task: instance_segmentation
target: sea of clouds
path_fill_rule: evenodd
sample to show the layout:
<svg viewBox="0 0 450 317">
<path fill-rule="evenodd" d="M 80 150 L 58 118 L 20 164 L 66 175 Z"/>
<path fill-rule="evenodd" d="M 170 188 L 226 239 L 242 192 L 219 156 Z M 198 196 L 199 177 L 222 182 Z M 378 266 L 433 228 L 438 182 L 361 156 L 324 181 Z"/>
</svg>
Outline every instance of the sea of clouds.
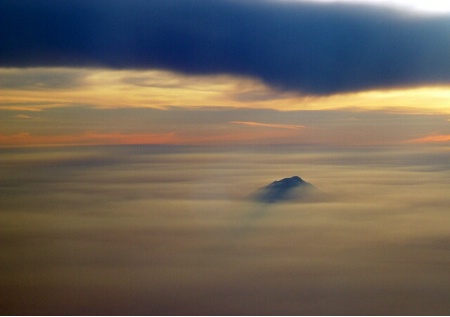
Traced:
<svg viewBox="0 0 450 317">
<path fill-rule="evenodd" d="M 0 249 L 0 312 L 7 314 L 172 314 L 358 314 L 449 314 L 450 272 L 450 212 L 450 152 L 446 147 L 335 148 L 288 146 L 237 147 L 233 148 L 158 146 L 106 146 L 20 149 L 0 149 L 0 175 Z M 318 188 L 328 197 L 320 202 L 265 204 L 248 200 L 255 190 L 276 180 L 297 175 Z"/>
</svg>

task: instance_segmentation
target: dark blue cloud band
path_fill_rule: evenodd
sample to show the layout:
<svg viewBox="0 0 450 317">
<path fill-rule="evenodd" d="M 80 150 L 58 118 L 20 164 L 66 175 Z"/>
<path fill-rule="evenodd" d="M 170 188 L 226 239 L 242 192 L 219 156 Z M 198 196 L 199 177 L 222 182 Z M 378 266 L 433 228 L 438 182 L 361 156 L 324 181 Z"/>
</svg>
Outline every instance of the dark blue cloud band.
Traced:
<svg viewBox="0 0 450 317">
<path fill-rule="evenodd" d="M 428 84 L 444 84 L 450 82 L 450 17 L 416 17 L 366 6 L 344 5 L 324 5 L 289 2 L 215 0 L 158 0 L 98 1 L 2 0 L 0 4 L 0 65 L 4 67 L 57 66 L 128 68 L 136 69 L 153 68 L 167 69 L 185 73 L 202 74 L 226 73 L 258 77 L 270 85 L 311 94 L 327 94 L 365 89 Z"/>
</svg>

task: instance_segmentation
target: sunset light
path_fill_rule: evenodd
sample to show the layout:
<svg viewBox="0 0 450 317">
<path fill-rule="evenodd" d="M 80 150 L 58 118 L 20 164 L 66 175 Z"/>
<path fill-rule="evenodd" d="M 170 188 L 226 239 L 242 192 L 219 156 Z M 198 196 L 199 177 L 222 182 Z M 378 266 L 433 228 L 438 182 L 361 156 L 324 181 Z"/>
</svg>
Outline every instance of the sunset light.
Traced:
<svg viewBox="0 0 450 317">
<path fill-rule="evenodd" d="M 0 314 L 17 316 L 450 316 L 450 1 L 372 0 L 0 0 Z"/>
</svg>

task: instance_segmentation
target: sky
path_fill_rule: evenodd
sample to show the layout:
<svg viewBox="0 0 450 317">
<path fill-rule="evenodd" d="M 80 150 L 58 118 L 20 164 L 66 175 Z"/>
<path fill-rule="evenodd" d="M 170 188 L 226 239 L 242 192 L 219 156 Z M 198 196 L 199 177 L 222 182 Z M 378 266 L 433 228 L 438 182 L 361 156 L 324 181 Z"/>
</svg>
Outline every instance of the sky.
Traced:
<svg viewBox="0 0 450 317">
<path fill-rule="evenodd" d="M 448 144 L 450 137 L 450 58 L 450 11 L 445 1 L 265 1 L 203 0 L 143 1 L 15 1 L 1 0 L 0 5 L 1 30 L 0 67 L 0 146 L 111 144 L 266 144 L 392 145 L 419 143 Z"/>
<path fill-rule="evenodd" d="M 450 1 L 150 0 L 0 0 L 0 313 L 8 315 L 449 315 L 450 169 Z M 298 176 L 315 186 L 323 199 L 262 203 L 251 199 L 259 189 L 285 177 Z"/>
</svg>

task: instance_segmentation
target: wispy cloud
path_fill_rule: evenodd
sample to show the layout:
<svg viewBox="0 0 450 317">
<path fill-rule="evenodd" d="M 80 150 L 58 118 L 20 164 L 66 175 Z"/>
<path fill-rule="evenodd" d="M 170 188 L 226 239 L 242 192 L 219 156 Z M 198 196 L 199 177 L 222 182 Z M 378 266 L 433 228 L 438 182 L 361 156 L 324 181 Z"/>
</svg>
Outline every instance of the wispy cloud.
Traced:
<svg viewBox="0 0 450 317">
<path fill-rule="evenodd" d="M 242 121 L 230 121 L 229 123 L 233 124 L 237 124 L 249 126 L 258 127 L 265 127 L 269 128 L 282 129 L 297 130 L 305 128 L 305 126 L 301 125 L 280 124 L 266 123 L 254 122 Z"/>
<path fill-rule="evenodd" d="M 15 118 L 20 119 L 31 119 L 32 117 L 28 115 L 23 114 L 19 114 L 15 116 Z"/>
<path fill-rule="evenodd" d="M 408 139 L 407 143 L 441 143 L 450 142 L 450 134 L 436 134 L 428 136 L 409 140 Z"/>
<path fill-rule="evenodd" d="M 120 70 L 65 68 L 0 68 L 0 109 L 31 111 L 78 105 L 88 105 L 100 108 L 149 108 L 147 107 L 166 109 L 170 106 L 187 107 L 222 107 L 226 105 L 230 107 L 260 108 L 284 110 L 317 110 L 350 108 L 371 109 L 384 109 L 388 107 L 411 113 L 449 113 L 450 86 L 437 86 L 345 93 L 322 97 L 308 96 L 300 93 L 284 91 L 267 85 L 253 78 L 227 75 L 189 75 L 159 70 Z M 258 119 L 235 121 L 258 121 Z"/>
<path fill-rule="evenodd" d="M 78 106 L 74 107 L 44 109 L 38 113 L 24 111 L 0 110 L 0 140 L 2 145 L 79 144 L 201 144 L 322 144 L 347 145 L 402 144 L 409 140 L 433 136 L 425 140 L 443 140 L 450 134 L 447 115 L 429 115 L 398 113 L 378 111 L 355 111 L 347 110 L 325 111 L 278 111 L 266 109 L 236 108 L 231 107 L 213 108 L 204 108 L 168 107 L 167 109 L 129 108 L 108 109 Z M 23 116 L 32 116 L 30 120 Z"/>
</svg>

